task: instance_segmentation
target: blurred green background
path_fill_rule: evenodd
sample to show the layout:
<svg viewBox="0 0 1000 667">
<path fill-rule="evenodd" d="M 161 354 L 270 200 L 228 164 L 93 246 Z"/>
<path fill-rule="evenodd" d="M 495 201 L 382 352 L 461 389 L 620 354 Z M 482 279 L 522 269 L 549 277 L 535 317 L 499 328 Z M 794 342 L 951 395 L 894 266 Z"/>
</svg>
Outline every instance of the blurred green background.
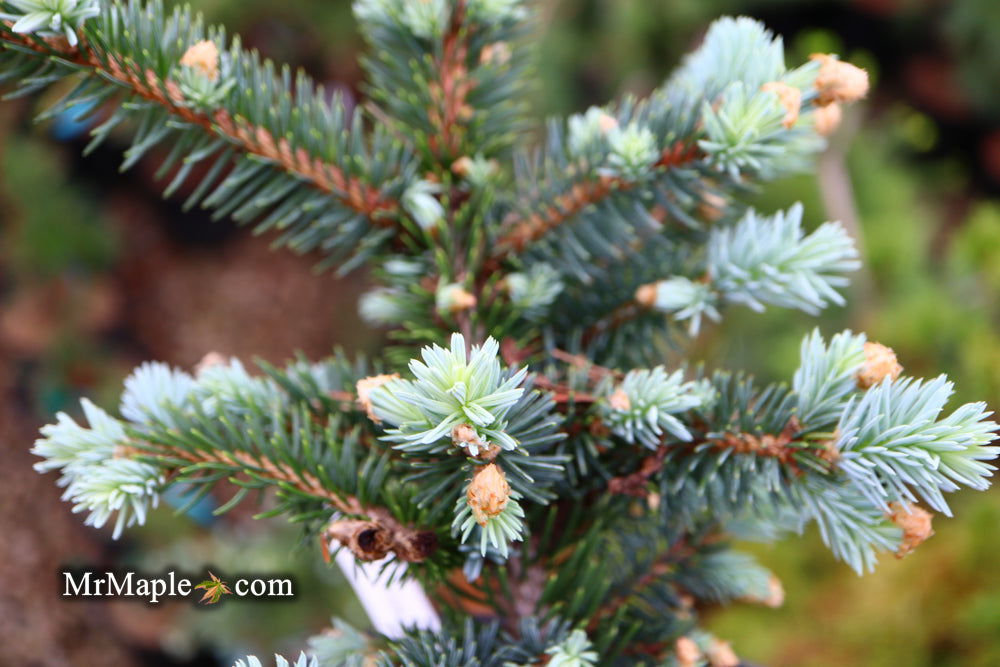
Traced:
<svg viewBox="0 0 1000 667">
<path fill-rule="evenodd" d="M 53 477 L 31 473 L 28 447 L 39 425 L 86 394 L 112 406 L 124 376 L 137 363 L 150 357 L 189 367 L 208 351 L 280 361 L 299 349 L 316 358 L 339 342 L 352 350 L 377 347 L 354 315 L 363 276 L 339 282 L 311 274 L 312 259 L 268 252 L 267 241 L 199 215 L 182 215 L 176 201 L 162 201 L 148 163 L 120 176 L 113 146 L 83 161 L 84 130 L 65 118 L 40 126 L 30 121 L 45 97 L 0 105 L 0 389 L 8 399 L 1 402 L 0 540 L 0 642 L 12 664 L 226 664 L 245 652 L 292 651 L 337 613 L 364 627 L 365 617 L 337 572 L 320 564 L 314 545 L 299 545 L 295 531 L 237 514 L 220 526 L 202 512 L 193 519 L 160 511 L 149 525 L 113 545 L 105 533 L 87 529 L 59 500 Z M 813 51 L 833 51 L 869 70 L 875 88 L 867 102 L 852 109 L 812 175 L 788 179 L 760 194 L 756 204 L 769 211 L 801 199 L 812 224 L 838 218 L 848 225 L 863 251 L 865 268 L 854 276 L 848 307 L 827 312 L 819 321 L 778 309 L 761 315 L 735 310 L 692 347 L 691 355 L 708 363 L 748 369 L 768 379 L 788 377 L 795 366 L 801 337 L 816 324 L 828 334 L 849 326 L 893 347 L 911 375 L 947 374 L 957 383 L 957 400 L 985 400 L 1000 408 L 1000 3 L 996 0 L 542 0 L 539 84 L 533 104 L 539 117 L 572 112 L 627 91 L 642 95 L 661 82 L 717 15 L 740 13 L 760 18 L 785 37 L 789 63 L 801 62 Z M 956 520 L 936 517 L 936 536 L 904 561 L 886 556 L 875 574 L 859 578 L 831 558 L 813 531 L 804 538 L 752 549 L 785 581 L 786 603 L 780 610 L 740 605 L 713 615 L 710 626 L 748 660 L 762 665 L 1000 665 L 999 490 L 955 498 Z M 295 573 L 301 595 L 292 603 L 193 609 L 186 605 L 149 608 L 134 604 L 60 604 L 48 588 L 58 566 L 75 564 L 159 567 L 169 563 Z M 207 0 L 195 4 L 271 58 L 304 67 L 318 79 L 358 100 L 362 78 L 356 59 L 361 46 L 346 0 Z M 39 580 L 22 577 L 30 566 Z"/>
</svg>

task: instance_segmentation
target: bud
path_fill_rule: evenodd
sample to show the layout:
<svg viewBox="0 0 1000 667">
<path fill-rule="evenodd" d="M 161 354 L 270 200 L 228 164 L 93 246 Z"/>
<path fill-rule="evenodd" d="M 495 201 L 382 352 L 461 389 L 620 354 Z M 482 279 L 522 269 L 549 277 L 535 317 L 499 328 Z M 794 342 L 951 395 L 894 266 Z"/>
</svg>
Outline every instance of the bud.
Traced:
<svg viewBox="0 0 1000 667">
<path fill-rule="evenodd" d="M 739 667 L 740 661 L 728 642 L 723 641 L 713 638 L 707 653 L 708 660 L 711 667 Z"/>
<path fill-rule="evenodd" d="M 501 450 L 501 448 L 495 444 L 482 440 L 474 427 L 469 424 L 464 423 L 455 426 L 452 430 L 452 442 L 457 446 L 466 449 L 469 454 L 483 460 L 491 461 L 495 459 Z"/>
<path fill-rule="evenodd" d="M 899 503 L 891 503 L 890 507 L 891 513 L 887 516 L 891 521 L 902 529 L 903 535 L 900 545 L 896 553 L 897 559 L 905 556 L 934 534 L 932 527 L 933 514 L 915 505 L 903 505 Z"/>
<path fill-rule="evenodd" d="M 205 77 L 212 81 L 216 81 L 218 78 L 219 52 L 218 48 L 214 42 L 210 40 L 203 40 L 188 48 L 180 60 L 182 66 L 190 67 L 200 71 Z"/>
<path fill-rule="evenodd" d="M 780 607 L 784 602 L 785 594 L 780 580 L 776 576 L 771 575 L 768 581 L 768 589 L 766 593 L 762 595 L 752 594 L 746 596 L 742 599 L 748 602 L 759 604 L 772 608 Z"/>
<path fill-rule="evenodd" d="M 474 185 L 481 186 L 489 182 L 490 180 L 499 169 L 499 163 L 494 159 L 486 159 L 481 156 L 476 156 L 474 159 L 467 156 L 462 156 L 454 161 L 451 165 L 451 171 L 456 175 Z"/>
<path fill-rule="evenodd" d="M 773 608 L 781 607 L 784 602 L 785 594 L 781 581 L 775 576 L 771 575 L 768 582 L 768 596 L 760 601 L 766 606 Z"/>
<path fill-rule="evenodd" d="M 677 662 L 680 667 L 695 667 L 700 664 L 702 656 L 701 652 L 696 643 L 691 639 L 687 637 L 681 637 L 676 640 L 675 649 Z"/>
<path fill-rule="evenodd" d="M 873 342 L 865 342 L 864 347 L 865 361 L 857 375 L 857 386 L 862 389 L 867 389 L 881 382 L 886 376 L 894 380 L 899 376 L 903 368 L 898 362 L 894 351 L 889 347 Z"/>
<path fill-rule="evenodd" d="M 842 111 L 840 105 L 836 103 L 832 103 L 825 106 L 817 107 L 813 114 L 814 127 L 817 133 L 823 136 L 830 136 L 839 126 L 842 119 Z"/>
<path fill-rule="evenodd" d="M 779 102 L 786 111 L 782 123 L 785 128 L 790 129 L 795 124 L 798 119 L 801 105 L 801 91 L 797 88 L 782 82 L 774 81 L 763 84 L 762 90 L 766 92 L 773 92 L 777 97 Z"/>
<path fill-rule="evenodd" d="M 598 126 L 603 134 L 607 134 L 618 127 L 618 123 L 616 119 L 610 115 L 605 113 L 601 113 L 598 118 Z"/>
<path fill-rule="evenodd" d="M 809 57 L 820 63 L 820 70 L 815 81 L 815 86 L 818 92 L 817 99 L 817 105 L 824 106 L 835 102 L 852 103 L 866 96 L 869 88 L 868 74 L 864 70 L 826 54 L 814 54 Z"/>
<path fill-rule="evenodd" d="M 438 199 L 434 196 L 440 189 L 438 185 L 430 180 L 421 180 L 410 185 L 404 193 L 401 200 L 403 206 L 413 219 L 422 229 L 427 230 L 434 228 L 443 221 L 445 214 L 444 208 Z"/>
<path fill-rule="evenodd" d="M 647 506 L 650 510 L 654 512 L 658 510 L 660 506 L 661 502 L 661 497 L 659 493 L 653 492 L 649 492 L 646 497 Z"/>
<path fill-rule="evenodd" d="M 391 381 L 400 378 L 399 374 L 382 374 L 374 376 L 366 377 L 357 382 L 356 387 L 358 402 L 365 410 L 368 416 L 373 422 L 377 423 L 381 422 L 380 418 L 374 413 L 370 397 L 372 391 L 377 388 Z"/>
<path fill-rule="evenodd" d="M 480 55 L 480 64 L 485 65 L 502 65 L 508 63 L 512 54 L 509 46 L 506 42 L 500 41 L 494 43 L 488 44 L 482 48 Z"/>
<path fill-rule="evenodd" d="M 706 191 L 702 195 L 701 201 L 698 205 L 697 210 L 700 217 L 708 222 L 714 222 L 720 219 L 723 215 L 727 207 L 727 202 L 725 198 L 718 194 L 710 191 Z"/>
<path fill-rule="evenodd" d="M 608 401 L 611 408 L 617 411 L 623 412 L 631 409 L 631 402 L 627 393 L 623 389 L 618 389 L 609 397 Z"/>
<path fill-rule="evenodd" d="M 456 283 L 451 283 L 440 286 L 437 291 L 436 298 L 436 306 L 438 311 L 443 314 L 448 313 L 456 313 L 473 308 L 476 304 L 477 300 L 475 296 Z"/>
<path fill-rule="evenodd" d="M 206 370 L 215 366 L 224 365 L 227 363 L 226 357 L 220 353 L 215 351 L 211 351 L 204 355 L 194 368 L 195 375 L 200 375 Z"/>
<path fill-rule="evenodd" d="M 489 519 L 502 513 L 510 497 L 510 487 L 501 468 L 494 462 L 480 468 L 474 475 L 467 491 L 467 501 L 477 521 L 481 526 L 485 526 Z"/>
<path fill-rule="evenodd" d="M 635 301 L 640 305 L 646 308 L 652 308 L 655 306 L 657 298 L 657 288 L 655 283 L 651 283 L 642 285 L 636 290 L 635 297 Z"/>
<path fill-rule="evenodd" d="M 608 175 L 633 179 L 647 171 L 656 162 L 659 155 L 655 136 L 650 128 L 636 121 L 621 129 L 613 118 L 604 114 L 598 120 L 602 133 L 607 134 L 610 153 L 607 159 L 608 165 L 605 171 Z"/>
<path fill-rule="evenodd" d="M 832 438 L 822 440 L 817 443 L 819 446 L 814 452 L 818 457 L 832 464 L 836 464 L 840 459 L 841 455 L 837 445 L 840 439 L 840 430 L 839 427 L 833 431 Z"/>
<path fill-rule="evenodd" d="M 451 170 L 457 175 L 461 177 L 466 177 L 473 166 L 473 160 L 467 156 L 463 156 L 454 161 L 451 166 Z"/>
</svg>

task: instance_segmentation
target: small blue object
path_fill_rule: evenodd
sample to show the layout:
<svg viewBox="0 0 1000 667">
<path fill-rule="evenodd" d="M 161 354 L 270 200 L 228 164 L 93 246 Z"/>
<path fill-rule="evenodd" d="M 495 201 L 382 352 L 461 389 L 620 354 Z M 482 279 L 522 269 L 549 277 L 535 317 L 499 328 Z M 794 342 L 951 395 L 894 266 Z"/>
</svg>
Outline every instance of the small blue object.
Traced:
<svg viewBox="0 0 1000 667">
<path fill-rule="evenodd" d="M 69 141 L 75 139 L 84 134 L 95 124 L 94 119 L 89 113 L 97 102 L 93 100 L 86 100 L 73 105 L 56 115 L 51 128 L 51 133 L 54 138 L 60 141 Z"/>
<path fill-rule="evenodd" d="M 208 526 L 214 523 L 217 517 L 212 514 L 217 505 L 210 495 L 205 495 L 194 504 L 186 510 L 185 514 L 200 525 Z M 176 485 L 168 488 L 161 496 L 166 503 L 175 508 L 182 508 L 190 502 L 191 495 L 198 492 L 199 487 L 192 485 Z"/>
</svg>

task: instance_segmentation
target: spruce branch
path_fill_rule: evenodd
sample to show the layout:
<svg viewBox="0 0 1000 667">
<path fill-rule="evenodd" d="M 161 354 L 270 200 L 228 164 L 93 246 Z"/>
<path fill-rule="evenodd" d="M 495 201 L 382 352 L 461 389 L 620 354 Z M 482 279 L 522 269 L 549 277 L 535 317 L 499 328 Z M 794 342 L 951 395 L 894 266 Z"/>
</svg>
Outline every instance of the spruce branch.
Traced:
<svg viewBox="0 0 1000 667">
<path fill-rule="evenodd" d="M 383 110 L 381 114 L 410 139 L 427 164 L 465 178 L 473 176 L 468 167 L 506 153 L 526 129 L 524 97 L 530 48 L 525 39 L 530 12 L 521 0 L 433 0 L 419 4 L 397 0 L 357 0 L 353 8 L 371 52 L 362 61 L 370 79 L 369 92 Z"/>
<path fill-rule="evenodd" d="M 295 78 L 241 48 L 237 38 L 226 51 L 224 31 L 207 28 L 186 9 L 167 14 L 158 0 L 145 5 L 135 1 L 107 4 L 101 14 L 83 24 L 79 42 L 15 32 L 9 20 L 0 30 L 0 43 L 4 49 L 6 79 L 34 69 L 32 83 L 18 92 L 25 93 L 75 74 L 80 83 L 46 115 L 86 102 L 112 102 L 117 94 L 125 97 L 117 112 L 95 130 L 91 150 L 125 120 L 138 120 L 135 139 L 123 166 L 127 168 L 157 145 L 174 144 L 159 173 L 175 172 L 166 192 L 172 194 L 191 178 L 195 164 L 212 164 L 185 204 L 215 207 L 219 216 L 231 214 L 241 222 L 255 222 L 259 230 L 277 228 L 285 232 L 279 241 L 302 251 L 320 247 L 336 258 L 360 250 L 363 255 L 399 231 L 400 198 L 413 172 L 408 150 L 377 129 L 365 140 L 360 114 L 349 115 L 339 98 L 327 103 L 324 92 L 302 73 Z M 208 43 L 217 55 L 210 68 L 226 76 L 206 76 L 183 63 L 186 50 Z"/>
<path fill-rule="evenodd" d="M 997 427 L 981 403 L 943 413 L 951 383 L 904 378 L 894 351 L 847 330 L 826 341 L 816 331 L 805 338 L 792 383 L 760 383 L 740 373 L 693 371 L 664 363 L 664 351 L 733 304 L 795 308 L 812 315 L 836 303 L 858 256 L 845 230 L 834 222 L 804 230 L 801 206 L 765 216 L 739 201 L 748 189 L 804 166 L 845 105 L 867 92 L 867 75 L 829 55 L 787 69 L 781 40 L 750 19 L 720 19 L 677 72 L 642 101 L 630 98 L 550 123 L 541 149 L 528 146 L 524 108 L 530 13 L 522 0 L 355 0 L 354 10 L 369 47 L 370 123 L 300 75 L 273 66 L 182 9 L 167 15 L 160 0 L 103 3 L 11 0 L 0 27 L 0 75 L 26 95 L 72 76 L 78 85 L 49 115 L 86 103 L 110 114 L 94 133 L 98 143 L 123 123 L 134 127 L 124 166 L 169 143 L 160 175 L 174 173 L 167 193 L 184 186 L 196 164 L 210 165 L 188 200 L 263 229 L 281 229 L 281 241 L 301 250 L 320 248 L 345 271 L 373 258 L 375 286 L 360 303 L 366 321 L 394 327 L 384 366 L 334 356 L 251 371 L 235 360 L 209 355 L 194 373 L 144 363 L 126 380 L 118 418 L 84 400 L 85 425 L 61 413 L 35 444 L 38 471 L 59 470 L 66 497 L 93 525 L 142 523 L 167 486 L 190 486 L 193 503 L 226 480 L 238 490 L 217 512 L 227 512 L 252 492 L 274 491 L 270 517 L 283 514 L 318 531 L 325 558 L 341 547 L 363 562 L 393 557 L 448 609 L 438 629 L 369 640 L 354 632 L 312 643 L 315 654 L 352 667 L 376 657 L 378 665 L 555 665 L 735 662 L 732 650 L 698 627 L 700 607 L 739 600 L 780 604 L 778 580 L 729 544 L 739 537 L 775 538 L 814 521 L 832 552 L 859 572 L 872 567 L 880 550 L 903 556 L 932 534 L 931 517 L 914 502 L 948 513 L 943 495 L 962 486 L 987 487 Z"/>
<path fill-rule="evenodd" d="M 186 484 L 202 487 L 192 502 L 205 494 L 216 483 L 225 479 L 239 487 L 235 496 L 218 511 L 229 511 L 251 491 L 275 488 L 280 503 L 269 514 L 288 513 L 303 520 L 328 519 L 332 513 L 363 521 L 399 559 L 419 563 L 433 555 L 439 542 L 435 530 L 417 529 L 377 502 L 382 499 L 391 504 L 395 501 L 375 484 L 385 477 L 388 461 L 385 455 L 359 445 L 358 427 L 346 428 L 341 419 L 363 423 L 360 409 L 348 415 L 317 419 L 327 408 L 339 409 L 342 387 L 358 374 L 339 359 L 311 366 L 293 365 L 282 373 L 269 367 L 269 377 L 250 376 L 238 361 L 218 359 L 202 365 L 196 376 L 159 364 L 144 364 L 126 380 L 121 411 L 126 421 L 118 420 L 84 400 L 83 407 L 91 427 L 85 429 L 63 414 L 56 425 L 45 428 L 33 451 L 46 459 L 37 466 L 39 470 L 61 469 L 68 498 L 93 511 L 90 521 L 100 526 L 117 510 L 116 538 L 124 525 L 144 522 L 148 502 L 155 505 L 161 492 L 169 485 Z M 323 545 L 325 553 L 332 537 L 345 537 L 345 533 L 329 530 Z M 367 474 L 365 484 L 356 478 L 358 468 Z"/>
<path fill-rule="evenodd" d="M 562 194 L 555 197 L 550 205 L 540 202 L 534 207 L 541 211 L 525 219 L 514 218 L 506 221 L 508 231 L 497 240 L 494 259 L 499 259 L 522 252 L 531 243 L 540 239 L 557 227 L 590 206 L 599 204 L 615 193 L 628 191 L 637 186 L 634 177 L 602 175 L 596 180 L 576 183 Z M 659 157 L 646 168 L 656 171 L 683 167 L 699 158 L 697 149 L 679 142 L 663 149 Z"/>
<path fill-rule="evenodd" d="M 452 7 L 449 23 L 443 35 L 441 55 L 435 66 L 440 78 L 436 86 L 432 85 L 432 94 L 439 106 L 430 115 L 430 120 L 438 136 L 429 137 L 429 148 L 439 159 L 443 157 L 457 159 L 461 156 L 460 150 L 462 146 L 460 123 L 461 116 L 469 114 L 466 103 L 469 87 L 474 83 L 469 80 L 465 62 L 468 57 L 468 45 L 463 34 L 463 25 L 467 11 L 466 0 L 457 0 Z"/>
<path fill-rule="evenodd" d="M 187 106 L 177 82 L 168 78 L 160 78 L 151 68 L 144 71 L 121 55 L 101 50 L 86 43 L 70 45 L 65 50 L 58 41 L 45 42 L 46 47 L 29 37 L 0 33 L 5 43 L 26 47 L 44 56 L 58 58 L 77 66 L 88 74 L 110 80 L 128 92 L 163 107 L 169 114 L 186 123 L 198 126 L 206 133 L 221 136 L 247 153 L 277 164 L 287 172 L 309 183 L 319 191 L 336 196 L 351 208 L 377 221 L 382 212 L 394 213 L 399 203 L 384 200 L 377 189 L 363 184 L 355 177 L 347 177 L 339 166 L 309 155 L 302 147 L 293 152 L 287 139 L 276 140 L 268 129 L 248 123 L 241 118 L 235 120 L 225 108 L 209 112 Z"/>
</svg>

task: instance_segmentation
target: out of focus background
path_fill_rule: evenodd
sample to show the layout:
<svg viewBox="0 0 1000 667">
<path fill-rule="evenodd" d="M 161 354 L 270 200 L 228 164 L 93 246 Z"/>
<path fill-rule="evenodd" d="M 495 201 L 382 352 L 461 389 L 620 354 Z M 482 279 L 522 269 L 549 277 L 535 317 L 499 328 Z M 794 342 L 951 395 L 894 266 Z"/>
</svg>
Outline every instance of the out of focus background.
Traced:
<svg viewBox="0 0 1000 667">
<path fill-rule="evenodd" d="M 147 525 L 112 543 L 109 531 L 86 528 L 60 499 L 54 475 L 37 475 L 28 450 L 39 427 L 61 409 L 75 414 L 81 395 L 114 406 L 123 377 L 139 362 L 153 358 L 190 368 L 208 351 L 281 362 L 297 351 L 319 358 L 337 344 L 356 351 L 378 345 L 357 319 L 355 304 L 365 276 L 339 281 L 312 272 L 314 258 L 269 252 L 268 241 L 199 213 L 181 214 L 178 200 L 163 200 L 149 161 L 122 175 L 113 140 L 87 159 L 79 157 L 89 129 L 65 117 L 37 125 L 31 118 L 47 101 L 44 97 L 0 104 L 0 543 L 0 642 L 11 665 L 226 665 L 247 652 L 295 651 L 336 613 L 363 628 L 368 621 L 337 572 L 321 564 L 314 545 L 299 545 L 296 529 L 250 519 L 252 507 L 215 523 L 210 499 L 182 516 L 160 509 Z M 538 116 L 571 113 L 628 91 L 641 95 L 660 83 L 718 15 L 740 13 L 760 18 L 784 37 L 790 64 L 830 50 L 869 70 L 874 90 L 867 102 L 852 108 L 814 174 L 777 183 L 755 203 L 768 211 L 801 199 L 813 224 L 839 218 L 853 230 L 866 264 L 854 277 L 847 308 L 833 310 L 818 321 L 784 310 L 761 315 L 733 310 L 722 325 L 709 328 L 691 354 L 713 365 L 742 366 L 767 379 L 788 377 L 795 366 L 801 337 L 816 324 L 828 335 L 848 326 L 892 347 L 913 376 L 947 373 L 958 385 L 956 401 L 981 400 L 1000 406 L 1000 1 L 982 0 L 542 0 L 540 85 L 534 102 Z M 860 578 L 831 558 L 816 534 L 753 550 L 785 581 L 786 599 L 783 608 L 735 607 L 712 616 L 711 628 L 758 665 L 1000 665 L 1000 488 L 986 493 L 962 493 L 953 503 L 957 519 L 935 518 L 936 536 L 903 561 L 886 556 L 875 574 Z M 362 84 L 357 59 L 361 44 L 346 0 L 207 0 L 194 4 L 273 59 L 299 66 L 356 101 Z M 66 603 L 56 598 L 58 568 L 71 565 L 152 569 L 175 565 L 191 572 L 213 563 L 227 571 L 291 572 L 300 593 L 292 603 L 230 603 L 197 610 L 186 602 L 149 607 L 134 602 Z"/>
</svg>

